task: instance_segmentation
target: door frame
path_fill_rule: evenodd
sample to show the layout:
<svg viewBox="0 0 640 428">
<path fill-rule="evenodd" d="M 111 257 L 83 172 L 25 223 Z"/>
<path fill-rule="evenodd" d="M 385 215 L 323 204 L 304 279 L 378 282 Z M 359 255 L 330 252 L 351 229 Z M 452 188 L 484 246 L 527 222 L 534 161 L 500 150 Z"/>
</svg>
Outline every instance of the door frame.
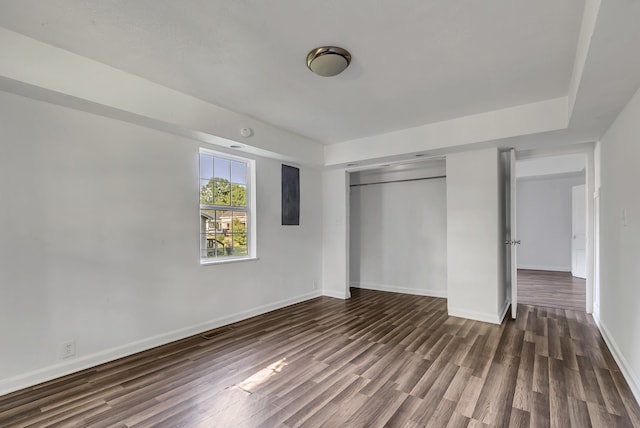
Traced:
<svg viewBox="0 0 640 428">
<path fill-rule="evenodd" d="M 581 271 L 582 266 L 586 267 L 586 245 L 584 249 L 584 257 L 578 257 L 576 254 L 576 245 L 582 237 L 579 237 L 576 228 L 578 224 L 584 223 L 585 239 L 586 237 L 586 200 L 587 196 L 586 191 L 586 184 L 572 186 L 571 215 L 572 213 L 571 230 L 572 234 L 571 241 L 571 272 L 574 277 L 582 278 L 586 278 L 586 272 Z M 577 206 L 585 208 L 582 210 L 576 209 L 576 203 L 583 204 Z M 580 218 L 576 218 L 577 214 Z"/>
<path fill-rule="evenodd" d="M 508 153 L 509 174 L 508 175 L 508 193 L 507 197 L 508 201 L 508 232 L 505 243 L 508 247 L 509 273 L 509 280 L 511 296 L 511 313 L 512 319 L 516 319 L 517 315 L 518 295 L 517 282 L 518 284 L 517 273 L 517 246 L 520 241 L 518 240 L 516 211 L 517 203 L 517 158 L 515 149 L 511 149 Z"/>
<path fill-rule="evenodd" d="M 586 211 L 586 306 L 585 311 L 590 314 L 594 312 L 594 307 L 599 307 L 599 302 L 594 302 L 594 295 L 600 295 L 594 289 L 600 285 L 595 275 L 597 263 L 595 249 L 597 245 L 595 204 L 594 195 L 596 195 L 595 190 L 595 143 L 584 143 L 556 148 L 552 148 L 521 150 L 516 150 L 516 156 L 517 160 L 523 160 L 536 158 L 549 157 L 567 154 L 583 154 L 585 158 Z"/>
</svg>

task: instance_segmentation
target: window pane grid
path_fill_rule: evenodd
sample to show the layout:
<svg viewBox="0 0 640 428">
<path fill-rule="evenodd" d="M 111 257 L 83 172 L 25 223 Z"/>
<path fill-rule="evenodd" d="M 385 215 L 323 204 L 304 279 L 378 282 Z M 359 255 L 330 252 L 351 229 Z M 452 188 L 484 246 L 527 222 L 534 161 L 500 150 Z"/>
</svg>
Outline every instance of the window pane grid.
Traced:
<svg viewBox="0 0 640 428">
<path fill-rule="evenodd" d="M 228 210 L 226 211 L 244 211 L 248 210 L 246 206 L 229 206 L 225 205 L 207 204 L 200 204 L 200 208 L 203 209 Z"/>
<path fill-rule="evenodd" d="M 249 221 L 250 216 L 248 200 L 249 164 L 242 161 L 201 153 L 199 162 L 200 204 L 201 231 L 200 236 L 200 255 L 202 259 L 235 256 L 249 256 Z"/>
<path fill-rule="evenodd" d="M 217 257 L 227 255 L 248 255 L 248 240 L 247 226 L 248 216 L 246 211 L 225 210 L 213 209 L 201 209 L 201 217 L 203 224 L 201 235 L 201 252 L 204 257 Z"/>
</svg>

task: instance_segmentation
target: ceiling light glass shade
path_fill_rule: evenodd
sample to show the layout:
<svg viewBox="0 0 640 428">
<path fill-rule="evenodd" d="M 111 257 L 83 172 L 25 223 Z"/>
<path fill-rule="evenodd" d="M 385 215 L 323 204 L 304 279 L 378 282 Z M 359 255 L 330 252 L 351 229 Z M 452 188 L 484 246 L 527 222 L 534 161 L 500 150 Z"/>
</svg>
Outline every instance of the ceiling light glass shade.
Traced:
<svg viewBox="0 0 640 428">
<path fill-rule="evenodd" d="M 344 49 L 337 47 L 330 46 L 328 47 L 320 47 L 312 50 L 307 56 L 307 65 L 310 70 L 316 74 L 327 77 L 330 76 L 334 76 L 342 72 L 349 66 L 351 59 L 350 53 Z"/>
</svg>

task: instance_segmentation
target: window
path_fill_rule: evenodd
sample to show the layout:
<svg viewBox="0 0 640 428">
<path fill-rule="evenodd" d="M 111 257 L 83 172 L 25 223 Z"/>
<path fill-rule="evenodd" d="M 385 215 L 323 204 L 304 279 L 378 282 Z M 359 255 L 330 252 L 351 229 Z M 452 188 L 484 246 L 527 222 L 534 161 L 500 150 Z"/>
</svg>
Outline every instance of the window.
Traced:
<svg viewBox="0 0 640 428">
<path fill-rule="evenodd" d="M 252 241 L 252 200 L 251 196 L 253 177 L 253 161 L 224 154 L 201 149 L 199 156 L 199 187 L 200 209 L 200 257 L 202 263 L 230 259 L 254 257 Z"/>
</svg>

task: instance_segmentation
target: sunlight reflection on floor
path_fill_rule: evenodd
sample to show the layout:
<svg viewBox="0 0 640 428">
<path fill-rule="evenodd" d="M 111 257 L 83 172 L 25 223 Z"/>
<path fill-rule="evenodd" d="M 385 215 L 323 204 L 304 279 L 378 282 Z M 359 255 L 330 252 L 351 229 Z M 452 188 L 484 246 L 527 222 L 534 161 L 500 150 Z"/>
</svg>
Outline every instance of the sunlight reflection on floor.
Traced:
<svg viewBox="0 0 640 428">
<path fill-rule="evenodd" d="M 258 386 L 266 382 L 272 377 L 278 373 L 288 364 L 285 357 L 260 370 L 235 386 L 238 388 L 251 393 Z"/>
</svg>

